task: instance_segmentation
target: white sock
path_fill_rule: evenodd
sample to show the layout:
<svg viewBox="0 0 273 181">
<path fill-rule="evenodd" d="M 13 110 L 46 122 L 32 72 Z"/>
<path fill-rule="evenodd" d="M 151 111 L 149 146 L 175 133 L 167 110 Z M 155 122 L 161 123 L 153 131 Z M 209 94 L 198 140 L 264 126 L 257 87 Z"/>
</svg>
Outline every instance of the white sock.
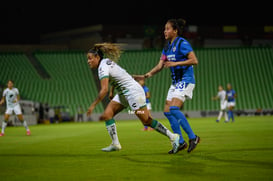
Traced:
<svg viewBox="0 0 273 181">
<path fill-rule="evenodd" d="M 112 140 L 112 144 L 118 145 L 119 143 L 120 145 L 117 133 L 116 125 L 115 123 L 107 124 L 106 122 L 106 127 L 109 134 Z"/>
<path fill-rule="evenodd" d="M 29 130 L 29 129 L 26 121 L 24 119 L 23 124 L 23 125 L 28 132 Z"/>
<path fill-rule="evenodd" d="M 223 113 L 222 109 L 219 113 L 218 118 L 218 120 L 220 120 L 223 114 Z"/>
<path fill-rule="evenodd" d="M 227 111 L 224 112 L 225 120 L 226 122 L 228 119 Z"/>
<path fill-rule="evenodd" d="M 168 128 L 166 132 L 167 136 L 171 139 L 169 140 L 173 140 L 175 138 L 175 134 L 170 131 L 169 132 Z"/>
<path fill-rule="evenodd" d="M 151 124 L 152 129 L 153 128 L 160 133 L 166 136 L 167 136 L 172 140 L 174 139 L 175 135 L 176 134 L 174 134 L 170 131 L 163 125 L 159 122 L 155 120 L 153 120 Z"/>
<path fill-rule="evenodd" d="M 6 121 L 2 121 L 2 128 L 1 133 L 5 134 L 4 133 L 5 129 L 7 125 L 7 122 Z"/>
</svg>

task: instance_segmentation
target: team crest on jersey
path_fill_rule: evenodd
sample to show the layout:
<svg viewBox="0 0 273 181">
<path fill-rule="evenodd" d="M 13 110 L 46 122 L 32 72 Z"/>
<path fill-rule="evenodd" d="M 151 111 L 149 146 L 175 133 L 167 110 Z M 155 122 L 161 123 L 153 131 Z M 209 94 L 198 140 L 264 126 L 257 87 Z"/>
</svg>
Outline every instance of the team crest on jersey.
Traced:
<svg viewBox="0 0 273 181">
<path fill-rule="evenodd" d="M 176 47 L 173 47 L 172 51 L 175 52 L 176 51 Z"/>
<path fill-rule="evenodd" d="M 106 64 L 109 65 L 113 64 L 112 63 L 112 61 L 111 60 L 107 60 Z"/>
</svg>

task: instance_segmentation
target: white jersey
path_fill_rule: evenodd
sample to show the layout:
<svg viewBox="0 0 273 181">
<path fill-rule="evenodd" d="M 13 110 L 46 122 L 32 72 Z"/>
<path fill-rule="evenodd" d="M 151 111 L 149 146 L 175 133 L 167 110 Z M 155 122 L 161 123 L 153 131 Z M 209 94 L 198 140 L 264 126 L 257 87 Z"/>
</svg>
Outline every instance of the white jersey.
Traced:
<svg viewBox="0 0 273 181">
<path fill-rule="evenodd" d="M 220 104 L 224 104 L 224 103 L 226 100 L 226 91 L 224 90 L 220 91 L 219 91 L 217 96 L 218 96 L 220 100 Z"/>
<path fill-rule="evenodd" d="M 19 104 L 17 98 L 17 97 L 19 94 L 19 92 L 17 88 L 11 88 L 13 89 L 6 88 L 3 93 L 3 97 L 5 97 L 7 108 L 13 108 L 17 105 Z"/>
<path fill-rule="evenodd" d="M 98 75 L 100 80 L 106 77 L 108 77 L 111 84 L 112 85 L 117 89 L 119 95 L 126 95 L 134 93 L 134 89 L 135 91 L 136 87 L 140 87 L 142 88 L 133 78 L 130 74 L 126 73 L 128 72 L 119 66 L 119 65 L 107 58 L 103 59 L 102 59 L 98 68 Z"/>
</svg>

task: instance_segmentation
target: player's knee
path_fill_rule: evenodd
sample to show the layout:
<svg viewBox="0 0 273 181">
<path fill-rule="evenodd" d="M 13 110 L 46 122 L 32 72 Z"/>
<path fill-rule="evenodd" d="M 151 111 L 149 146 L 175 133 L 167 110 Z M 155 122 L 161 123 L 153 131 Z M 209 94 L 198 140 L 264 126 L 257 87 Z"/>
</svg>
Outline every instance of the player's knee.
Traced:
<svg viewBox="0 0 273 181">
<path fill-rule="evenodd" d="M 172 114 L 176 114 L 176 112 L 180 111 L 179 108 L 180 107 L 174 106 L 170 106 L 170 113 Z"/>
<path fill-rule="evenodd" d="M 4 116 L 4 121 L 7 122 L 8 122 L 9 118 L 9 116 L 10 115 L 6 114 Z"/>
<path fill-rule="evenodd" d="M 107 113 L 103 113 L 99 118 L 100 121 L 104 121 L 112 119 L 113 116 L 108 113 L 107 115 Z"/>
<path fill-rule="evenodd" d="M 22 121 L 20 122 L 24 121 L 23 118 L 23 116 L 21 115 L 16 116 L 18 117 L 19 121 Z"/>
</svg>

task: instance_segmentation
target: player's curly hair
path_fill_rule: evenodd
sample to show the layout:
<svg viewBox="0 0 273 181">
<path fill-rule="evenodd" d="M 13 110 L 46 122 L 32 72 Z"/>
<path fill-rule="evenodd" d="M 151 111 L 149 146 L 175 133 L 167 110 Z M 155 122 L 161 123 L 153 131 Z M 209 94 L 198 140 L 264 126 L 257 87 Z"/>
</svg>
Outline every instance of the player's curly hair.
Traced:
<svg viewBox="0 0 273 181">
<path fill-rule="evenodd" d="M 118 61 L 120 57 L 122 52 L 121 48 L 119 44 L 109 43 L 96 43 L 93 48 L 87 52 L 92 53 L 94 53 L 100 56 L 101 60 L 104 56 L 110 59 L 115 62 L 117 62 Z"/>
</svg>

